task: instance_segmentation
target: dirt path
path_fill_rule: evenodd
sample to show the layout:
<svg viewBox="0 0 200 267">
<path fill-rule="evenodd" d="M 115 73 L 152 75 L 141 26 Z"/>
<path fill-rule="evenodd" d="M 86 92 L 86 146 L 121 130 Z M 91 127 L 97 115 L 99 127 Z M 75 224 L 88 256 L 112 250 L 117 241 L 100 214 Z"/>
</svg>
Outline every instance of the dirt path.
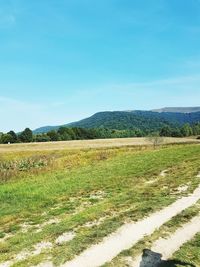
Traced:
<svg viewBox="0 0 200 267">
<path fill-rule="evenodd" d="M 170 235 L 167 239 L 160 238 L 152 245 L 151 250 L 153 252 L 145 255 L 147 256 L 142 258 L 142 255 L 139 256 L 128 265 L 131 267 L 138 267 L 142 263 L 144 267 L 153 267 L 160 262 L 160 257 L 158 257 L 158 253 L 163 256 L 161 256 L 162 260 L 166 260 L 170 258 L 175 252 L 179 250 L 182 245 L 190 240 L 199 232 L 200 232 L 200 216 L 196 216 L 189 222 L 185 224 L 174 233 Z"/>
<path fill-rule="evenodd" d="M 182 198 L 178 200 L 169 206 L 163 209 L 140 221 L 133 223 L 126 224 L 119 228 L 118 231 L 107 237 L 100 243 L 92 246 L 86 250 L 81 254 L 71 261 L 70 261 L 61 266 L 64 267 L 97 267 L 102 265 L 110 261 L 115 257 L 122 251 L 130 248 L 146 235 L 150 235 L 158 228 L 168 221 L 173 217 L 196 203 L 200 198 L 200 185 L 191 195 Z"/>
</svg>

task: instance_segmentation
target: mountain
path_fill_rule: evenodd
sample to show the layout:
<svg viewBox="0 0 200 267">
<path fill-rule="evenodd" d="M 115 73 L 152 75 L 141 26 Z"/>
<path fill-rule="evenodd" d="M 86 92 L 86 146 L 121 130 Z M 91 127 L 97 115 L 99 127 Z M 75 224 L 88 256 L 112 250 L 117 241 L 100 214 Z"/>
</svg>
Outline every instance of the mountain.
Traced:
<svg viewBox="0 0 200 267">
<path fill-rule="evenodd" d="M 57 130 L 62 126 L 66 126 L 67 128 L 67 125 L 60 125 L 58 126 L 46 126 L 40 127 L 34 130 L 33 131 L 34 134 L 46 133 L 52 130 Z"/>
<path fill-rule="evenodd" d="M 168 125 L 171 126 L 180 126 L 186 123 L 192 124 L 193 123 L 200 122 L 200 111 L 195 112 L 194 110 L 198 108 L 174 108 L 173 112 L 168 112 L 166 111 L 172 108 L 164 108 L 165 112 L 157 111 L 142 111 L 138 110 L 132 111 L 112 111 L 100 112 L 95 114 L 88 118 L 75 122 L 63 125 L 55 126 L 47 126 L 36 129 L 33 133 L 43 133 L 47 132 L 51 130 L 57 130 L 60 126 L 71 127 L 94 128 L 98 128 L 100 127 L 112 129 L 116 129 L 120 130 L 137 128 L 143 130 L 150 129 L 154 131 L 158 130 L 164 126 Z M 174 111 L 178 109 L 183 111 L 182 112 L 176 112 Z M 188 110 L 193 111 L 189 113 L 184 111 Z"/>
<path fill-rule="evenodd" d="M 164 107 L 166 108 L 156 109 L 151 110 L 154 112 L 160 112 L 158 113 L 166 112 L 181 113 L 187 113 L 200 112 L 200 107 Z"/>
<path fill-rule="evenodd" d="M 152 128 L 156 130 L 167 124 L 168 125 L 182 125 L 186 123 L 190 123 L 191 124 L 200 121 L 200 112 L 187 113 L 183 113 L 163 112 L 161 113 L 149 111 L 131 111 L 127 112 L 123 111 L 116 111 L 112 112 L 101 112 L 97 113 L 90 117 L 77 122 L 66 125 L 72 127 L 77 127 L 90 128 L 103 127 L 113 129 L 120 129 L 118 130 L 133 128 L 133 127 L 138 128 L 143 130 L 148 127 Z"/>
</svg>

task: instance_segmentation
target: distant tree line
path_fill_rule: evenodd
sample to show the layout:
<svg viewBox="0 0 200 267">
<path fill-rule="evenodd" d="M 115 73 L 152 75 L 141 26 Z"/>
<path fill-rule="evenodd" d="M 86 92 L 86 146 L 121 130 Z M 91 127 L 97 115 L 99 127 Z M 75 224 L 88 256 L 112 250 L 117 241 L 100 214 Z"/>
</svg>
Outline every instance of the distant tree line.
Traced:
<svg viewBox="0 0 200 267">
<path fill-rule="evenodd" d="M 7 133 L 0 133 L 0 143 L 4 144 L 9 143 L 18 143 L 22 142 L 26 143 L 31 142 L 34 140 L 34 136 L 32 131 L 28 128 L 27 127 L 24 131 L 18 134 L 13 131 L 12 130 Z"/>
<path fill-rule="evenodd" d="M 61 127 L 57 130 L 52 130 L 46 133 L 37 134 L 33 134 L 33 132 L 28 128 L 18 134 L 13 131 L 9 131 L 8 133 L 0 133 L 0 144 L 15 143 L 19 143 L 40 142 L 57 141 L 78 140 L 98 139 L 111 138 L 137 137 L 149 136 L 148 135 L 154 132 L 147 129 L 143 130 L 135 128 L 124 130 L 120 130 L 104 128 L 83 128 L 75 127 L 71 128 L 65 127 Z M 200 122 L 192 125 L 188 124 L 184 124 L 184 125 L 180 127 L 164 126 L 157 132 L 159 136 L 170 137 L 186 137 L 190 136 L 195 135 L 195 136 L 200 135 Z"/>
</svg>

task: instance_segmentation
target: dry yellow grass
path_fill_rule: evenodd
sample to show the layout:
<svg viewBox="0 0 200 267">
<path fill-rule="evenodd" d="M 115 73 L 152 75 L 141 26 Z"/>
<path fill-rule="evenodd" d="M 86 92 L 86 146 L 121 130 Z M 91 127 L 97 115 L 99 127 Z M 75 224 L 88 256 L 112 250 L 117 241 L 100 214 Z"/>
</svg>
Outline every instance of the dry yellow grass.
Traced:
<svg viewBox="0 0 200 267">
<path fill-rule="evenodd" d="M 114 147 L 133 146 L 144 146 L 151 145 L 151 142 L 146 138 L 120 138 L 116 139 L 107 139 L 85 140 L 81 140 L 65 141 L 55 142 L 33 143 L 9 144 L 11 145 L 5 144 L 7 145 L 0 145 L 0 153 L 8 152 L 27 151 L 46 151 L 74 149 L 79 149 L 102 148 L 110 148 Z M 195 140 L 191 138 L 173 138 L 169 137 L 171 138 L 165 138 L 163 144 L 170 144 L 193 143 L 200 143 L 200 141 L 199 140 Z"/>
</svg>

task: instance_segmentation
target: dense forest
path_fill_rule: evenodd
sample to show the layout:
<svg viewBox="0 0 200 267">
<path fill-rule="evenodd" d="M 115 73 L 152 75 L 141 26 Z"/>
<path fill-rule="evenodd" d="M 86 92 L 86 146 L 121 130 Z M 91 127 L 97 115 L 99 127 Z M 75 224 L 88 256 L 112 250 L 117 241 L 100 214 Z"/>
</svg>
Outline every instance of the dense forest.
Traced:
<svg viewBox="0 0 200 267">
<path fill-rule="evenodd" d="M 112 112 L 101 112 L 97 113 L 90 117 L 77 122 L 74 122 L 69 124 L 58 126 L 47 126 L 36 129 L 33 133 L 46 133 L 52 130 L 58 130 L 61 126 L 68 127 L 73 128 L 71 127 L 86 128 L 103 128 L 121 130 L 128 130 L 139 129 L 144 132 L 151 131 L 159 131 L 162 127 L 166 126 L 175 127 L 179 127 L 179 128 L 185 124 L 189 123 L 191 125 L 195 123 L 200 122 L 200 112 L 183 113 L 177 112 L 164 112 L 158 113 L 160 112 L 144 111 L 114 111 Z"/>
<path fill-rule="evenodd" d="M 122 130 L 127 129 L 132 129 L 134 125 L 134 127 L 139 129 L 143 131 L 150 130 L 154 130 L 152 131 L 158 130 L 162 127 L 167 125 L 172 126 L 181 126 L 184 124 L 189 123 L 190 125 L 200 121 L 200 112 L 188 113 L 182 113 L 162 112 L 162 113 L 147 111 L 132 111 L 128 112 L 118 111 L 113 112 L 101 112 L 97 113 L 90 117 L 85 119 L 78 122 L 72 123 L 66 126 L 72 127 L 95 128 L 103 127 L 105 128 Z"/>
<path fill-rule="evenodd" d="M 98 128 L 89 128 L 71 127 L 73 128 L 67 127 L 61 127 L 57 130 L 52 130 L 46 133 L 35 134 L 28 128 L 18 134 L 13 131 L 9 131 L 8 133 L 0 133 L 0 143 L 5 144 L 9 143 L 32 142 L 40 142 L 57 141 L 76 140 L 80 140 L 112 138 L 135 137 L 141 137 L 145 136 L 154 135 L 177 137 L 186 137 L 194 135 L 196 136 L 200 135 L 200 123 L 196 123 L 191 125 L 187 123 L 179 127 L 172 127 L 168 125 L 161 126 L 160 129 L 155 128 L 158 131 L 152 131 L 152 128 L 146 128 L 145 130 L 132 127 L 132 129 L 127 129 L 123 130 L 103 128 L 104 127 Z"/>
</svg>

